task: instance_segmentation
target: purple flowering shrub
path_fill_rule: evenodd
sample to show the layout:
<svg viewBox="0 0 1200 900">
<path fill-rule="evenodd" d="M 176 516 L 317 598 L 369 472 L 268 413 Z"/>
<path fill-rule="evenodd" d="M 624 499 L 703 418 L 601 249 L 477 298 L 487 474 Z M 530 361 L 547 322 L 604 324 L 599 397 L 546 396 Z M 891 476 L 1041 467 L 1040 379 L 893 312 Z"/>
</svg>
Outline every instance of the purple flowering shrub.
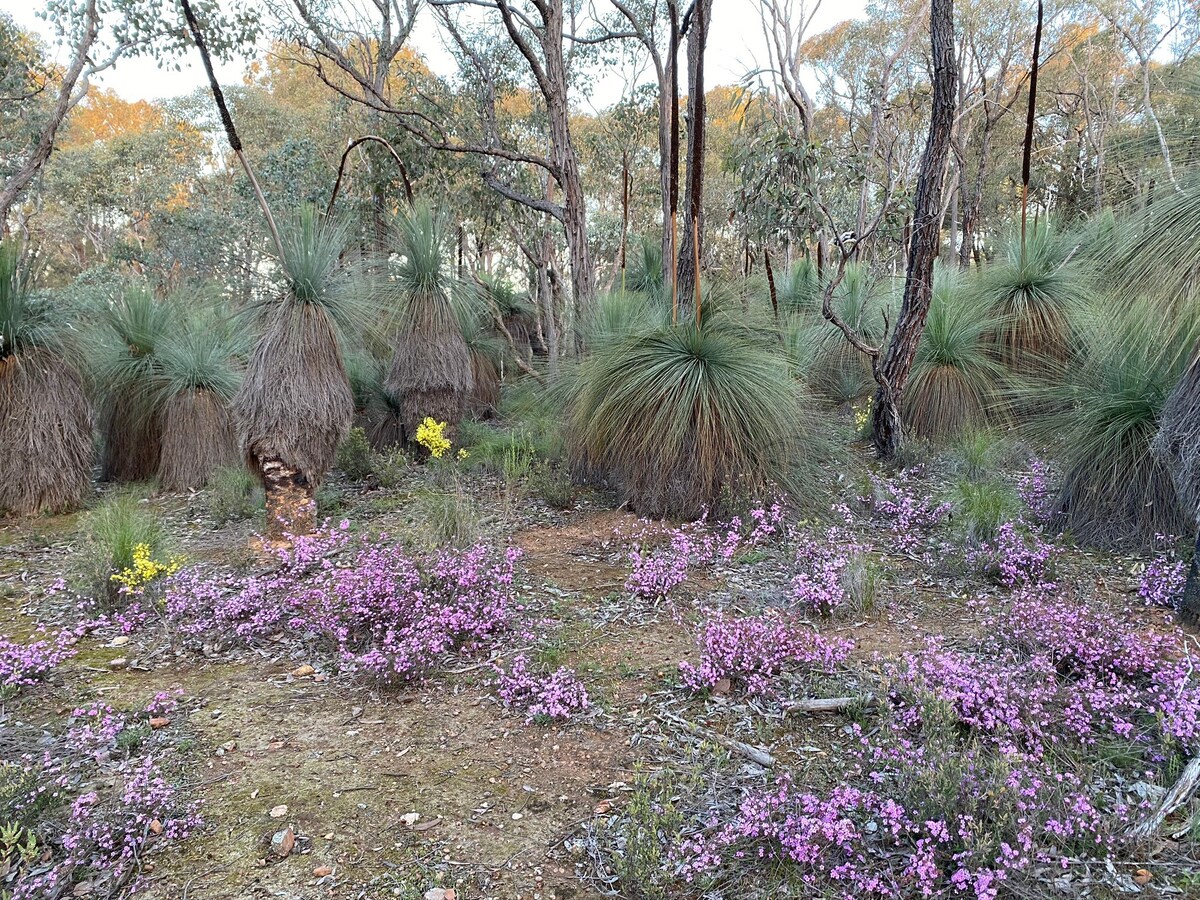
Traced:
<svg viewBox="0 0 1200 900">
<path fill-rule="evenodd" d="M 821 615 L 829 616 L 846 609 L 861 612 L 871 601 L 871 576 L 866 563 L 868 547 L 858 541 L 848 529 L 834 526 L 821 533 L 802 534 L 798 537 L 795 560 L 796 572 L 792 580 L 792 597 L 800 605 Z"/>
<path fill-rule="evenodd" d="M 266 573 L 245 575 L 197 567 L 183 569 L 168 580 L 165 591 L 166 616 L 173 631 L 191 643 L 224 638 L 251 644 L 283 631 L 313 636 L 347 669 L 397 683 L 418 678 L 448 652 L 477 647 L 507 628 L 516 610 L 512 574 L 520 551 L 512 547 L 499 555 L 483 545 L 416 555 L 387 540 L 352 536 L 345 521 L 337 528 L 295 541 L 294 546 L 279 552 L 279 568 Z"/>
<path fill-rule="evenodd" d="M 755 695 L 773 695 L 781 691 L 780 676 L 790 671 L 801 670 L 831 673 L 848 656 L 854 645 L 849 640 L 829 640 L 778 615 L 733 617 L 718 612 L 703 622 L 697 642 L 700 652 L 700 663 L 680 662 L 680 672 L 684 685 L 692 691 L 700 692 L 710 690 L 726 679 L 732 689 Z"/>
<path fill-rule="evenodd" d="M 1148 606 L 1160 606 L 1172 609 L 1178 609 L 1186 585 L 1189 563 L 1179 559 L 1174 547 L 1176 540 L 1173 536 L 1157 534 L 1155 543 L 1162 548 L 1147 565 L 1140 578 L 1137 593 Z"/>
<path fill-rule="evenodd" d="M 903 471 L 889 478 L 885 478 L 872 474 L 870 478 L 872 490 L 870 494 L 857 498 L 874 519 L 887 523 L 895 549 L 904 552 L 912 550 L 931 532 L 947 518 L 953 508 L 949 502 L 936 500 L 928 495 L 915 480 L 920 470 L 915 468 Z"/>
<path fill-rule="evenodd" d="M 1026 508 L 1028 518 L 1031 522 L 1041 525 L 1049 524 L 1054 515 L 1056 498 L 1051 486 L 1052 477 L 1049 466 L 1039 458 L 1033 456 L 1029 463 L 1029 471 L 1018 478 L 1018 496 Z"/>
<path fill-rule="evenodd" d="M 812 893 L 878 898 L 947 897 L 997 898 L 1006 883 L 1041 882 L 1082 859 L 1103 861 L 1120 850 L 1128 825 L 1144 815 L 1149 803 L 1137 785 L 1166 779 L 1172 764 L 1200 750 L 1200 681 L 1180 636 L 1143 633 L 1118 614 L 1044 591 L 1018 590 L 1003 608 L 984 616 L 981 639 L 958 647 L 937 638 L 881 668 L 877 715 L 851 727 L 846 763 L 833 783 L 798 786 L 786 772 L 771 785 L 742 792 L 739 800 L 714 806 L 711 795 L 701 796 L 675 834 L 664 837 L 672 876 L 715 891 L 738 884 L 747 864 L 783 873 Z M 794 637 L 779 621 L 754 620 L 742 628 L 720 619 L 705 633 L 703 677 L 685 664 L 685 676 L 705 687 L 731 673 L 754 691 L 768 690 L 792 651 Z"/>
<path fill-rule="evenodd" d="M 564 721 L 589 707 L 589 699 L 586 689 L 573 670 L 562 666 L 551 672 L 535 672 L 530 669 L 530 662 L 526 654 L 519 654 L 513 658 L 508 671 L 495 664 L 497 693 L 506 708 L 524 713 L 526 724 L 538 721 Z"/>
<path fill-rule="evenodd" d="M 967 551 L 967 565 L 995 583 L 1007 588 L 1035 587 L 1043 591 L 1053 591 L 1056 587 L 1053 580 L 1058 548 L 1041 538 L 1037 533 L 1026 530 L 1016 523 L 1008 522 L 1001 525 L 994 539 L 982 542 Z"/>
<path fill-rule="evenodd" d="M 150 730 L 147 719 L 172 712 L 178 702 L 174 696 L 160 692 L 145 709 L 132 713 L 120 712 L 101 702 L 73 710 L 65 732 L 6 766 L 2 773 L 13 789 L 4 792 L 5 826 L 20 828 L 26 842 L 33 841 L 37 849 L 33 862 L 25 854 L 9 859 L 11 896 L 16 900 L 72 895 L 74 886 L 87 883 L 87 891 L 74 891 L 75 895 L 112 896 L 122 889 L 133 892 L 147 853 L 162 843 L 184 839 L 203 825 L 196 808 L 169 777 L 176 751 L 161 733 Z M 22 776 L 14 782 L 10 776 L 15 771 Z"/>
<path fill-rule="evenodd" d="M 12 689 L 37 683 L 64 661 L 76 655 L 77 651 L 75 646 L 81 634 L 79 629 L 63 629 L 55 633 L 49 632 L 40 624 L 31 639 L 23 642 L 15 641 L 6 636 L 0 635 L 0 689 Z"/>
<path fill-rule="evenodd" d="M 634 598 L 654 602 L 666 599 L 674 589 L 687 580 L 689 570 L 731 560 L 786 535 L 785 512 L 779 503 L 755 507 L 744 517 L 736 516 L 727 521 L 711 524 L 704 519 L 668 530 L 664 546 L 650 548 L 644 535 L 635 542 L 627 555 L 632 569 L 625 583 L 625 590 Z"/>
</svg>

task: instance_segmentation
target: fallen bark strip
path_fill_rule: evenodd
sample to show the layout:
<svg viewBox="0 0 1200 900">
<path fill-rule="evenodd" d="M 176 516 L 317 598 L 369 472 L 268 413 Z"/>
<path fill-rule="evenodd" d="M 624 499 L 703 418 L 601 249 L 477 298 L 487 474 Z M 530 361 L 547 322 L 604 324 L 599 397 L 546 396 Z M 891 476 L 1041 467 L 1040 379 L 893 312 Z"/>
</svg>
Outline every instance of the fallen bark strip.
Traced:
<svg viewBox="0 0 1200 900">
<path fill-rule="evenodd" d="M 1167 817 L 1189 800 L 1200 784 L 1200 755 L 1196 755 L 1188 764 L 1176 782 L 1159 802 L 1150 816 L 1131 828 L 1129 833 L 1131 838 L 1138 841 L 1149 839 L 1157 832 Z"/>
<path fill-rule="evenodd" d="M 853 696 L 829 698 L 812 698 L 799 700 L 786 705 L 783 711 L 785 715 L 814 712 L 840 712 L 856 704 L 867 704 L 874 700 L 874 696 L 870 694 L 860 696 Z"/>
<path fill-rule="evenodd" d="M 770 753 L 763 749 L 740 741 L 735 740 L 672 715 L 668 714 L 661 714 L 660 719 L 675 725 L 695 736 L 712 742 L 747 758 L 765 768 L 773 766 L 774 760 Z"/>
</svg>

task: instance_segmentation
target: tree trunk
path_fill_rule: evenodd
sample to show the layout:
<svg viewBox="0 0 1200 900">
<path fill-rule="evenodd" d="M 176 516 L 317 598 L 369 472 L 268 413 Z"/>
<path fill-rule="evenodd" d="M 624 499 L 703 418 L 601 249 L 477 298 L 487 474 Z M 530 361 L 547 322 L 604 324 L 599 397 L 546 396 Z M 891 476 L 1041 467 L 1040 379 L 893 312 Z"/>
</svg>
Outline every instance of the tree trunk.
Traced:
<svg viewBox="0 0 1200 900">
<path fill-rule="evenodd" d="M 292 536 L 311 534 L 315 528 L 316 510 L 314 486 L 299 470 L 290 467 L 278 457 L 257 460 L 259 470 L 265 493 L 267 538 L 272 541 L 285 541 Z"/>
<path fill-rule="evenodd" d="M 678 271 L 678 294 L 681 303 L 693 302 L 700 276 L 698 261 L 702 256 L 702 242 L 703 226 L 702 209 L 706 131 L 706 103 L 704 93 L 704 57 L 713 0 L 696 0 L 688 30 L 688 104 L 685 213 L 679 248 Z"/>
<path fill-rule="evenodd" d="M 89 0 L 86 6 L 84 27 L 74 47 L 74 55 L 70 65 L 65 72 L 54 106 L 44 124 L 29 158 L 11 175 L 6 179 L 0 191 L 0 236 L 7 235 L 7 221 L 10 210 L 20 195 L 33 180 L 51 155 L 57 133 L 67 115 L 86 92 L 87 80 L 84 79 L 83 89 L 77 93 L 76 87 L 88 61 L 88 55 L 99 33 L 99 17 L 96 0 Z"/>
<path fill-rule="evenodd" d="M 1200 625 L 1200 530 L 1198 530 L 1193 557 L 1184 590 L 1179 613 L 1182 620 L 1188 624 Z"/>
<path fill-rule="evenodd" d="M 957 75 L 954 43 L 953 0 L 931 0 L 930 24 L 933 70 L 933 101 L 930 129 L 918 179 L 912 234 L 902 306 L 890 344 L 875 374 L 878 385 L 873 406 L 872 442 L 881 459 L 894 459 L 901 445 L 903 434 L 899 405 L 924 328 L 932 293 L 933 266 L 939 250 L 942 196 L 955 112 Z"/>
</svg>

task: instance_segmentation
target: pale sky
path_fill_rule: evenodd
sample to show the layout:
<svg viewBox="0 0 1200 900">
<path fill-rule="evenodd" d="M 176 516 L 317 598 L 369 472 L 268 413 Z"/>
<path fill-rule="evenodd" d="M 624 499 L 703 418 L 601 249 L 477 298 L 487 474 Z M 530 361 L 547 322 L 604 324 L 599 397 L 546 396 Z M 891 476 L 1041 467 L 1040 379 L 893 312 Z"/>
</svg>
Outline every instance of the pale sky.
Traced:
<svg viewBox="0 0 1200 900">
<path fill-rule="evenodd" d="M 710 85 L 736 83 L 750 70 L 766 64 L 766 53 L 755 0 L 715 0 L 707 57 L 707 80 Z M 198 56 L 193 52 L 180 61 L 182 70 L 161 69 L 150 59 L 126 59 L 94 80 L 95 85 L 113 90 L 126 100 L 156 100 L 189 93 L 204 82 L 204 77 Z M 422 12 L 414 36 L 413 45 L 425 58 L 434 71 L 443 75 L 452 74 L 453 64 L 428 10 Z M 67 52 L 52 45 L 52 35 L 46 22 L 37 15 L 45 5 L 37 0 L 0 0 L 0 11 L 9 14 L 21 26 L 41 34 L 61 62 Z M 824 0 L 814 20 L 810 34 L 818 33 L 847 18 L 862 15 L 866 0 Z M 600 78 L 586 106 L 604 107 L 619 99 L 628 71 L 616 71 L 610 76 Z M 248 60 L 219 66 L 218 77 L 224 83 L 240 83 Z M 598 6 L 603 7 L 604 0 L 598 0 Z"/>
</svg>

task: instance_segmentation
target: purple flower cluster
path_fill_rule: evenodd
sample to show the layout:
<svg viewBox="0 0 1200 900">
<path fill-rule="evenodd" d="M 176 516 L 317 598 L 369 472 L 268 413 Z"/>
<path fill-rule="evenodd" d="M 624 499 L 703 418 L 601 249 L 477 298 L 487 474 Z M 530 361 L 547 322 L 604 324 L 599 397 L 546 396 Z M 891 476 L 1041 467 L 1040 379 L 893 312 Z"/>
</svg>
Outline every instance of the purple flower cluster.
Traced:
<svg viewBox="0 0 1200 900">
<path fill-rule="evenodd" d="M 687 581 L 688 570 L 727 561 L 778 538 L 786 533 L 785 514 L 779 503 L 753 508 L 745 518 L 738 516 L 726 521 L 710 525 L 704 518 L 667 532 L 666 546 L 648 550 L 644 537 L 634 544 L 628 555 L 632 570 L 625 583 L 626 591 L 635 598 L 655 602 L 666 599 L 675 588 Z"/>
<path fill-rule="evenodd" d="M 1028 511 L 1029 520 L 1037 524 L 1044 525 L 1049 523 L 1054 513 L 1055 497 L 1051 488 L 1051 473 L 1048 465 L 1037 457 L 1032 457 L 1029 463 L 1029 472 L 1018 478 L 1018 496 Z"/>
<path fill-rule="evenodd" d="M 62 662 L 76 655 L 77 651 L 75 647 L 80 635 L 76 630 L 64 629 L 51 634 L 40 624 L 35 633 L 37 637 L 26 642 L 17 642 L 5 636 L 0 636 L 0 685 L 7 687 L 16 687 L 32 685 L 40 681 Z"/>
<path fill-rule="evenodd" d="M 589 699 L 585 688 L 573 670 L 562 666 L 550 673 L 537 673 L 530 670 L 528 657 L 523 653 L 513 657 L 510 667 L 506 672 L 499 664 L 495 666 L 498 677 L 496 683 L 498 694 L 505 707 L 523 712 L 527 723 L 543 720 L 565 721 L 589 706 Z"/>
<path fill-rule="evenodd" d="M 440 658 L 451 651 L 476 647 L 508 627 L 514 610 L 513 571 L 520 551 L 512 547 L 499 556 L 483 545 L 414 556 L 385 538 L 353 538 L 346 524 L 295 542 L 294 546 L 280 552 L 280 566 L 270 573 L 245 576 L 199 568 L 184 569 L 165 582 L 166 619 L 176 633 L 191 641 L 235 639 L 250 643 L 284 631 L 316 638 L 330 650 L 347 670 L 368 674 L 386 681 L 405 681 L 420 677 Z"/>
<path fill-rule="evenodd" d="M 971 648 L 954 648 L 936 640 L 885 668 L 881 715 L 869 729 L 853 726 L 858 742 L 840 784 L 825 790 L 797 791 L 786 775 L 769 788 L 749 791 L 732 815 L 715 818 L 706 813 L 671 854 L 678 875 L 704 883 L 715 882 L 728 866 L 755 860 L 785 861 L 801 868 L 816 893 L 889 898 L 965 896 L 993 900 L 1005 882 L 1036 877 L 1032 870 L 1081 858 L 1105 859 L 1114 852 L 1127 828 L 1149 805 L 1130 785 L 1160 778 L 1169 760 L 1191 756 L 1200 745 L 1200 682 L 1178 638 L 1141 633 L 1114 614 L 1058 596 L 1026 591 L 984 621 L 987 637 Z M 1111 758 L 1099 759 L 1088 749 L 1098 744 L 1128 748 Z"/>
<path fill-rule="evenodd" d="M 1056 589 L 1053 579 L 1054 566 L 1059 551 L 1054 545 L 1043 540 L 1035 533 L 1023 531 L 1016 523 L 1009 522 L 1002 525 L 993 541 L 983 543 L 967 552 L 967 564 L 997 584 L 1008 588 L 1035 587 L 1044 592 L 1050 592 Z"/>
<path fill-rule="evenodd" d="M 28 792 L 13 799 L 9 811 L 25 821 L 39 810 L 67 809 L 68 816 L 55 816 L 55 829 L 46 822 L 39 829 L 46 854 L 35 868 L 19 871 L 11 889 L 14 900 L 70 895 L 72 886 L 87 881 L 96 895 L 114 895 L 138 876 L 146 854 L 162 842 L 185 839 L 203 825 L 195 807 L 168 778 L 163 766 L 174 749 L 151 742 L 131 751 L 121 749 L 129 729 L 142 729 L 144 718 L 173 710 L 175 698 L 165 693 L 158 695 L 144 711 L 136 714 L 121 713 L 101 702 L 74 710 L 67 731 L 38 753 L 25 753 L 19 764 L 30 777 Z"/>
<path fill-rule="evenodd" d="M 1158 553 L 1152 561 L 1148 563 L 1139 581 L 1138 594 L 1148 605 L 1177 609 L 1182 597 L 1186 583 L 1189 564 L 1179 560 L 1172 548 L 1175 540 L 1172 536 L 1156 535 L 1156 541 L 1160 546 L 1164 545 L 1169 548 Z"/>
<path fill-rule="evenodd" d="M 822 534 L 806 534 L 798 538 L 795 561 L 798 570 L 792 581 L 792 595 L 796 602 L 822 615 L 831 615 L 852 600 L 850 587 L 847 582 L 853 566 L 867 551 L 867 547 L 859 543 L 848 529 L 834 526 L 828 529 Z"/>
<path fill-rule="evenodd" d="M 850 654 L 854 644 L 847 640 L 830 640 L 776 615 L 733 617 L 718 612 L 707 619 L 703 625 L 698 639 L 700 662 L 698 666 L 685 661 L 679 664 L 683 683 L 693 691 L 710 690 L 725 680 L 729 686 L 756 695 L 768 695 L 779 692 L 779 676 L 787 671 L 800 670 L 831 672 Z"/>
<path fill-rule="evenodd" d="M 859 497 L 859 502 L 865 506 L 875 518 L 888 522 L 892 533 L 895 548 L 902 552 L 910 551 L 919 545 L 923 537 L 944 521 L 951 511 L 952 505 L 948 502 L 938 502 L 925 494 L 915 480 L 920 470 L 911 469 L 888 478 L 871 475 L 872 491 L 870 495 Z"/>
</svg>

